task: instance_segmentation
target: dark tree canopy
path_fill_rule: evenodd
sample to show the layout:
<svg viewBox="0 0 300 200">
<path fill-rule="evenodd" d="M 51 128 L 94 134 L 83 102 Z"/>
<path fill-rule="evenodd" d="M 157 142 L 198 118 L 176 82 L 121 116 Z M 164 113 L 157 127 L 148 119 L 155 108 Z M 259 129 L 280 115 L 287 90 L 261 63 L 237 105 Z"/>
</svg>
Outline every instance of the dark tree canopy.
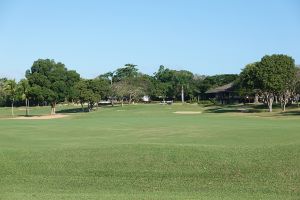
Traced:
<svg viewBox="0 0 300 200">
<path fill-rule="evenodd" d="M 52 105 L 52 113 L 55 114 L 55 105 L 60 102 L 63 102 L 72 96 L 72 88 L 74 87 L 75 83 L 79 81 L 80 75 L 74 71 L 68 71 L 65 65 L 59 62 L 57 64 L 54 60 L 46 59 L 39 59 L 33 63 L 31 69 L 26 72 L 26 77 L 29 82 L 30 87 L 31 85 L 30 95 L 36 103 L 46 102 Z"/>
<path fill-rule="evenodd" d="M 74 89 L 75 96 L 76 96 L 75 100 L 79 101 L 82 106 L 83 109 L 83 103 L 88 103 L 88 108 L 90 112 L 96 104 L 97 106 L 100 99 L 107 98 L 110 93 L 111 87 L 110 89 L 110 84 L 105 80 L 97 78 L 98 79 L 82 79 L 75 84 Z"/>
<path fill-rule="evenodd" d="M 121 68 L 119 68 L 115 71 L 115 75 L 113 77 L 113 81 L 116 82 L 121 81 L 123 79 L 133 78 L 137 76 L 138 75 L 138 71 L 137 67 L 136 69 L 137 65 L 131 64 L 125 64 L 125 66 Z"/>
<path fill-rule="evenodd" d="M 258 70 L 257 74 L 257 78 L 259 83 L 260 89 L 267 92 L 273 92 L 273 93 L 285 91 L 287 89 L 291 86 L 295 78 L 295 76 L 296 70 L 294 61 L 291 57 L 284 55 L 270 55 L 272 56 L 266 55 L 268 56 L 264 56 L 258 64 L 257 68 Z"/>
<path fill-rule="evenodd" d="M 284 55 L 266 55 L 260 61 L 246 66 L 243 70 L 240 75 L 240 79 L 241 87 L 250 90 L 259 90 L 264 96 L 266 100 L 269 107 L 269 111 L 272 112 L 272 106 L 275 96 L 278 96 L 283 106 L 283 110 L 285 110 L 285 106 L 291 95 L 292 91 L 295 86 L 296 81 L 296 69 L 294 61 L 291 57 Z"/>
<path fill-rule="evenodd" d="M 6 104 L 6 100 L 7 100 L 6 96 L 7 96 L 5 89 L 5 86 L 7 82 L 7 78 L 0 78 L 0 106 L 5 106 Z"/>
</svg>

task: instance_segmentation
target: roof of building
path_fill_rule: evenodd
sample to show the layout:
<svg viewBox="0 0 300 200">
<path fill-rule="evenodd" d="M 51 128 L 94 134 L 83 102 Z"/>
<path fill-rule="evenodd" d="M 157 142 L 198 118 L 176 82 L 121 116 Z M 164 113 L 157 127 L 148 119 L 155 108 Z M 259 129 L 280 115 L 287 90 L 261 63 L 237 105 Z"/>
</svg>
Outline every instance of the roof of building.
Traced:
<svg viewBox="0 0 300 200">
<path fill-rule="evenodd" d="M 215 93 L 226 92 L 231 91 L 233 88 L 233 84 L 234 86 L 233 82 L 230 83 L 225 85 L 210 89 L 205 93 L 210 94 Z"/>
</svg>

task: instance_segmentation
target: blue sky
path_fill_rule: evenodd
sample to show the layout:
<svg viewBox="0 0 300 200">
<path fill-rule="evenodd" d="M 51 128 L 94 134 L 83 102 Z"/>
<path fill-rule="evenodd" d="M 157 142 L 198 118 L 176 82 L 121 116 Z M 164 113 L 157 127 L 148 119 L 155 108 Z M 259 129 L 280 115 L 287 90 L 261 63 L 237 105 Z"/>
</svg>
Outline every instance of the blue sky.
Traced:
<svg viewBox="0 0 300 200">
<path fill-rule="evenodd" d="M 104 72 L 111 71 L 128 63 L 136 63 L 141 71 L 150 74 L 156 71 L 161 64 L 174 69 L 186 69 L 199 74 L 239 73 L 246 64 L 256 61 L 266 54 L 272 54 L 281 53 L 290 55 L 295 59 L 296 63 L 300 63 L 300 0 L 251 0 L 247 1 L 230 0 L 226 1 L 216 0 L 111 0 L 102 1 L 42 0 L 17 1 L 13 0 L 0 0 L 0 77 L 5 76 L 18 79 L 24 77 L 25 70 L 30 68 L 34 60 L 41 58 L 50 58 L 64 63 L 68 68 L 77 70 L 84 78 L 92 78 Z"/>
</svg>

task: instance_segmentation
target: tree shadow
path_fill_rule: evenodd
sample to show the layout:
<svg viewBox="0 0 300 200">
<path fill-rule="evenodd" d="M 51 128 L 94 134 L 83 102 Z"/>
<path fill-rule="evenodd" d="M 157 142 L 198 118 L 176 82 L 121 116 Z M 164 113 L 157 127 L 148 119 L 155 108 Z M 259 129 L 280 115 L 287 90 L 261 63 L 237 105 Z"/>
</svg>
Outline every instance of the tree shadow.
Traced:
<svg viewBox="0 0 300 200">
<path fill-rule="evenodd" d="M 290 111 L 282 112 L 281 115 L 286 116 L 300 116 L 300 110 L 292 110 L 294 111 Z"/>
<path fill-rule="evenodd" d="M 66 108 L 68 109 L 63 109 L 56 111 L 56 113 L 63 114 L 78 113 L 88 112 L 88 109 L 86 108 L 85 107 L 82 111 L 82 108 Z"/>
<path fill-rule="evenodd" d="M 226 105 L 209 108 L 205 110 L 205 112 L 210 113 L 258 113 L 265 112 L 266 108 L 263 104 L 263 108 L 261 105 L 257 106 L 254 106 L 246 104 L 245 105 L 237 104 L 233 105 L 233 104 L 231 105 Z"/>
<path fill-rule="evenodd" d="M 268 108 L 267 105 L 263 104 L 237 104 L 233 105 L 227 105 L 215 106 L 210 108 L 206 108 L 204 112 L 211 113 L 259 113 L 268 112 Z M 287 111 L 285 112 L 281 112 L 281 108 L 280 104 L 275 104 L 273 105 L 273 109 L 278 115 L 285 116 L 296 116 L 300 115 L 300 110 L 294 110 L 294 109 L 298 109 L 298 105 L 288 105 L 287 107 Z M 293 110 L 290 110 L 288 109 L 292 109 Z"/>
<path fill-rule="evenodd" d="M 28 114 L 30 115 L 18 114 L 20 115 L 15 115 L 15 117 L 29 117 L 27 118 L 34 117 L 40 117 L 45 115 L 39 114 Z"/>
<path fill-rule="evenodd" d="M 56 111 L 56 113 L 63 114 L 80 113 L 83 113 L 90 112 L 88 108 L 89 107 L 84 107 L 83 109 L 80 107 L 76 108 L 66 108 L 59 110 Z M 97 108 L 98 107 L 94 107 L 92 111 L 95 111 L 103 109 L 109 109 L 119 107 L 121 107 L 121 105 L 113 105 L 115 106 L 107 105 L 102 105 Z"/>
</svg>

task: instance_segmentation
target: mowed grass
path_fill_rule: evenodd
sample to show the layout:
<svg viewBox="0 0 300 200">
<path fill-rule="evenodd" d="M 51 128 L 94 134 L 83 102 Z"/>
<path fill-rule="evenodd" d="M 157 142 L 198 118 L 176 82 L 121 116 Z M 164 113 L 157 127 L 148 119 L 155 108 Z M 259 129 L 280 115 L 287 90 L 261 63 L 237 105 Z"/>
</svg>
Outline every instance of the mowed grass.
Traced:
<svg viewBox="0 0 300 200">
<path fill-rule="evenodd" d="M 9 108 L 0 109 L 0 164 L 0 200 L 21 199 L 156 199 L 300 199 L 300 115 L 284 116 L 279 117 L 275 115 L 246 113 L 219 113 L 205 112 L 203 107 L 195 105 L 130 105 L 132 106 L 102 108 L 95 112 L 70 114 L 68 118 L 47 120 L 29 120 L 5 119 L 9 114 Z M 202 114 L 188 115 L 174 114 L 175 111 L 202 111 Z M 49 114 L 50 108 L 34 108 L 37 114 Z"/>
</svg>

